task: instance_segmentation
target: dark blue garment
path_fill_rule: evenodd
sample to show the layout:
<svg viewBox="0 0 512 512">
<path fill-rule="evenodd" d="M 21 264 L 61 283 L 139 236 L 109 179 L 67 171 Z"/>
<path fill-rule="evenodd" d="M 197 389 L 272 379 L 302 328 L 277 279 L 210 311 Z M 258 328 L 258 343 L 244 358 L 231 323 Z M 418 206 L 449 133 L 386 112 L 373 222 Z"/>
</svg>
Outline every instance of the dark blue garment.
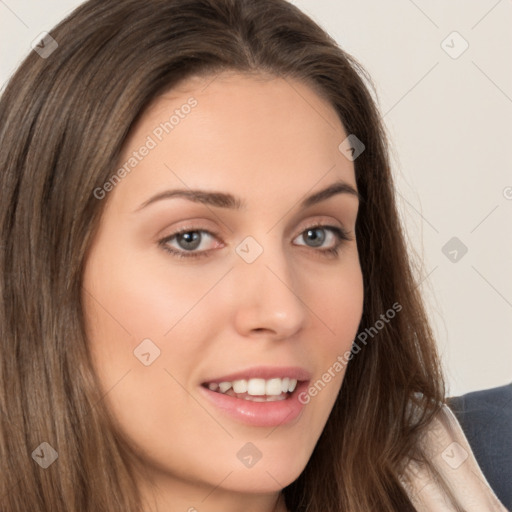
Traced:
<svg viewBox="0 0 512 512">
<path fill-rule="evenodd" d="M 494 492 L 505 507 L 512 511 L 512 382 L 511 384 L 495 388 L 473 392 L 458 397 L 448 398 L 448 404 L 460 423 L 482 471 Z"/>
</svg>

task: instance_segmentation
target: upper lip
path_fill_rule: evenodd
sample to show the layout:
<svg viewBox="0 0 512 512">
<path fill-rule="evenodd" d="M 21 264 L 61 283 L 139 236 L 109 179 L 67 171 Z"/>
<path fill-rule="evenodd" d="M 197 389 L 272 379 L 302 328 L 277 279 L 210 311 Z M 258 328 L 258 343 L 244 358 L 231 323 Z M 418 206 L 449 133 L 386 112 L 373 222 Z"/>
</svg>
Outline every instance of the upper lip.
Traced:
<svg viewBox="0 0 512 512">
<path fill-rule="evenodd" d="M 252 367 L 244 370 L 205 380 L 203 384 L 227 382 L 232 382 L 236 380 L 259 378 L 267 380 L 274 378 L 286 378 L 295 379 L 298 381 L 307 381 L 311 379 L 311 373 L 307 370 L 303 368 L 294 366 L 281 367 L 261 366 L 256 367 Z"/>
</svg>

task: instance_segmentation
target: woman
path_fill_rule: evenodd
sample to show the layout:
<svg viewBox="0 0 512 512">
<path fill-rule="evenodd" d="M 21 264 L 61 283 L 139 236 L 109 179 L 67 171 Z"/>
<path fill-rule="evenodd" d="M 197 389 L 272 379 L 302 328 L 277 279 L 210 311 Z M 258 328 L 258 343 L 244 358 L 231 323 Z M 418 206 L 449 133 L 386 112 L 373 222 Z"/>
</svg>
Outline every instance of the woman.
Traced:
<svg viewBox="0 0 512 512">
<path fill-rule="evenodd" d="M 364 70 L 305 15 L 284 0 L 167 0 L 106 2 L 94 0 L 85 3 L 46 37 L 15 73 L 1 99 L 1 225 L 2 461 L 2 510 L 153 511 L 309 511 L 504 510 L 486 483 L 457 424 L 445 406 L 443 381 L 431 331 L 412 275 L 396 209 L 383 128 L 364 81 Z"/>
</svg>

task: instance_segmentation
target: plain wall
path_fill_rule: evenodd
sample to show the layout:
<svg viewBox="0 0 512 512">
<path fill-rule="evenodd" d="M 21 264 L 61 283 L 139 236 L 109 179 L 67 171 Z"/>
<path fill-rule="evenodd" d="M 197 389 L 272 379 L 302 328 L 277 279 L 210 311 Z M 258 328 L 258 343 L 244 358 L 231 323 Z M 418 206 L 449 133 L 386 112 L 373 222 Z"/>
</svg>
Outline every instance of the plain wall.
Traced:
<svg viewBox="0 0 512 512">
<path fill-rule="evenodd" d="M 410 251 L 417 254 L 418 276 L 442 354 L 451 395 L 497 386 L 512 381 L 512 33 L 512 2 L 505 0 L 476 1 L 362 0 L 347 2 L 336 0 L 294 0 L 295 4 L 321 24 L 345 50 L 352 54 L 369 71 L 376 88 L 376 98 L 389 134 L 400 209 L 410 242 Z M 81 2 L 74 0 L 6 0 L 0 2 L 0 82 L 2 86 L 30 49 L 31 42 L 43 31 L 48 31 Z"/>
</svg>

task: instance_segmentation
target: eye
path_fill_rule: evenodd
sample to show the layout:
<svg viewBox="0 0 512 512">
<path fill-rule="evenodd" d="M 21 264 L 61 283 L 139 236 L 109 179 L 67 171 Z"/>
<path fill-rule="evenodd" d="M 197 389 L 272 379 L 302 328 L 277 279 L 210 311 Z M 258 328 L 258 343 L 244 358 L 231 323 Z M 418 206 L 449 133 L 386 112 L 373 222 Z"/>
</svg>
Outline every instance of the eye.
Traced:
<svg viewBox="0 0 512 512">
<path fill-rule="evenodd" d="M 167 252 L 179 258 L 208 257 L 211 249 L 223 247 L 222 242 L 219 242 L 218 236 L 207 230 L 198 228 L 194 229 L 187 228 L 179 230 L 159 241 L 159 245 Z M 343 242 L 351 239 L 348 233 L 343 229 L 336 226 L 318 225 L 314 225 L 303 231 L 299 236 L 294 239 L 295 245 L 303 245 L 313 249 L 327 256 L 337 256 L 339 248 Z M 304 242 L 297 242 L 302 239 Z"/>
<path fill-rule="evenodd" d="M 298 245 L 305 245 L 305 246 L 320 250 L 320 252 L 324 252 L 336 255 L 340 246 L 343 242 L 351 239 L 346 231 L 341 228 L 336 226 L 318 225 L 314 225 L 303 231 L 294 241 Z M 295 241 L 302 239 L 304 243 L 297 242 Z"/>
<path fill-rule="evenodd" d="M 208 250 L 216 247 L 216 245 L 211 242 L 215 240 L 215 235 L 206 230 L 200 229 L 188 229 L 176 232 L 160 241 L 160 245 L 168 252 L 179 257 L 194 257 L 206 255 Z"/>
</svg>

